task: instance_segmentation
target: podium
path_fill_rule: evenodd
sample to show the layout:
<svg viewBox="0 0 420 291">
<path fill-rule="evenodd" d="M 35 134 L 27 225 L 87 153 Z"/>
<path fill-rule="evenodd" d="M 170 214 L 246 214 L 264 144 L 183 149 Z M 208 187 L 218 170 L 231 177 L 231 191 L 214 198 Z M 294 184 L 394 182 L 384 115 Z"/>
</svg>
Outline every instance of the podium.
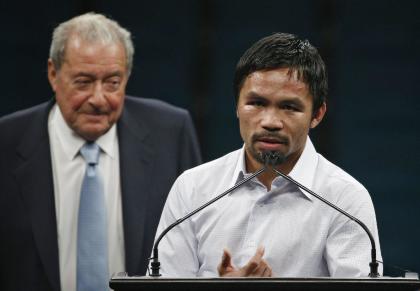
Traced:
<svg viewBox="0 0 420 291">
<path fill-rule="evenodd" d="M 362 291 L 366 290 L 373 291 L 420 291 L 420 280 L 416 279 L 394 278 L 379 278 L 375 279 L 367 278 L 356 279 L 324 278 L 172 278 L 132 277 L 120 274 L 117 276 L 113 276 L 110 281 L 110 287 L 116 291 L 123 291 L 127 290 L 134 291 L 216 291 L 220 290 L 227 291 L 324 291 L 332 290 L 343 291 Z"/>
</svg>

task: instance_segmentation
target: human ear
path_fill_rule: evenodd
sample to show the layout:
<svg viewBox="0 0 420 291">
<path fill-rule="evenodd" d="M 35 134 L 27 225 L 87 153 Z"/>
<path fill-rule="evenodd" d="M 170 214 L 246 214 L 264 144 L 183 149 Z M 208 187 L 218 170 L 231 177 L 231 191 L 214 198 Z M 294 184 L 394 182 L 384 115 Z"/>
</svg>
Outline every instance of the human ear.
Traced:
<svg viewBox="0 0 420 291">
<path fill-rule="evenodd" d="M 56 87 L 57 71 L 52 61 L 53 60 L 49 58 L 48 61 L 48 79 L 53 91 L 55 92 L 56 91 Z"/>
<path fill-rule="evenodd" d="M 326 104 L 324 101 L 323 103 L 314 115 L 313 115 L 310 126 L 311 128 L 315 128 L 322 120 L 326 112 L 327 108 Z"/>
</svg>

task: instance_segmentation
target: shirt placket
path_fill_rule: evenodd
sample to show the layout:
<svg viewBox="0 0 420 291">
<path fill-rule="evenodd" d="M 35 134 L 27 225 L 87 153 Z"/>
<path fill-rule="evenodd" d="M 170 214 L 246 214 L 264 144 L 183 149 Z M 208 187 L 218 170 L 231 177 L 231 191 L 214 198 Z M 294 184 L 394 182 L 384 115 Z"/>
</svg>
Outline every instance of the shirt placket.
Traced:
<svg viewBox="0 0 420 291">
<path fill-rule="evenodd" d="M 242 248 L 241 265 L 245 265 L 254 254 L 258 246 L 260 239 L 257 234 L 258 233 L 257 229 L 263 222 L 264 218 L 265 204 L 263 197 L 268 194 L 267 190 L 264 186 L 257 182 L 253 182 L 251 191 L 255 192 L 251 195 L 259 199 L 251 199 L 250 204 L 248 222 L 244 236 L 243 244 Z"/>
</svg>

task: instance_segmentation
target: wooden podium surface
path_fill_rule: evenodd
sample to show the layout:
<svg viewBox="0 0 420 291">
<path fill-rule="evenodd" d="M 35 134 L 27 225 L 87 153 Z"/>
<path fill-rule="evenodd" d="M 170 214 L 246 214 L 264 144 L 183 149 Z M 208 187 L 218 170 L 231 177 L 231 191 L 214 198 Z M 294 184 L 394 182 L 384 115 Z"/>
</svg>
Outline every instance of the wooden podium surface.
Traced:
<svg viewBox="0 0 420 291">
<path fill-rule="evenodd" d="M 420 281 L 417 279 L 393 278 L 388 277 L 373 279 L 369 278 L 353 279 L 327 278 L 157 278 L 145 277 L 113 276 L 110 281 L 110 286 L 113 290 L 120 291 L 126 290 L 151 291 L 212 291 L 216 290 L 233 291 L 300 291 L 337 290 L 356 291 L 360 290 L 379 291 L 420 291 Z"/>
</svg>

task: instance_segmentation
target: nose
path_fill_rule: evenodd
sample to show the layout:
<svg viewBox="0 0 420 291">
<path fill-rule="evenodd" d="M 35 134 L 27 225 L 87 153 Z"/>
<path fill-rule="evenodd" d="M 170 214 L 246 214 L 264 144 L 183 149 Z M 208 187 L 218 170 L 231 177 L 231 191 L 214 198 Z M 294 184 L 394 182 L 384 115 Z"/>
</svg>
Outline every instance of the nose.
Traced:
<svg viewBox="0 0 420 291">
<path fill-rule="evenodd" d="M 282 129 L 283 129 L 284 124 L 283 123 L 283 119 L 280 112 L 272 108 L 270 108 L 262 112 L 261 126 L 266 130 L 269 131 L 278 131 Z"/>
<path fill-rule="evenodd" d="M 106 103 L 106 99 L 104 94 L 103 87 L 100 81 L 95 82 L 95 83 L 91 97 L 89 99 L 89 104 L 90 104 L 96 108 L 101 108 Z"/>
</svg>

